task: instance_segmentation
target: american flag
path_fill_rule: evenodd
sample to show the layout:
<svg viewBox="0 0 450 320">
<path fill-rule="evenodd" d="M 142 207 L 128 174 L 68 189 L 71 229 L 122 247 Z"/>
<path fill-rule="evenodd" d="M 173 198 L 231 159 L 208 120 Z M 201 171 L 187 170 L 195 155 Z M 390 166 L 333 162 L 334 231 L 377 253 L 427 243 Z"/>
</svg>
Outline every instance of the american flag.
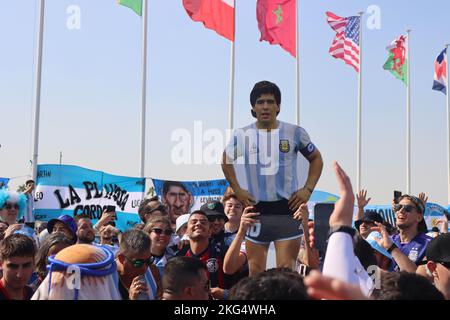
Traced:
<svg viewBox="0 0 450 320">
<path fill-rule="evenodd" d="M 327 12 L 327 21 L 331 28 L 336 31 L 336 36 L 329 51 L 332 56 L 338 59 L 342 59 L 347 64 L 351 65 L 359 74 L 360 64 L 360 49 L 359 42 L 360 18 L 359 16 L 355 16 L 344 18 L 338 16 L 330 12 Z"/>
</svg>

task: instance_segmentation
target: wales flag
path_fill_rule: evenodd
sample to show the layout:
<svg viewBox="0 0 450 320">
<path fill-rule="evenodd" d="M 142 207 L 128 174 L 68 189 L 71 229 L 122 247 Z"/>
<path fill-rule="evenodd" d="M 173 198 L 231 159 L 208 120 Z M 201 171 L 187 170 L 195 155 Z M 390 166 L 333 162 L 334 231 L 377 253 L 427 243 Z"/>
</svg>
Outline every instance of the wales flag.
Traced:
<svg viewBox="0 0 450 320">
<path fill-rule="evenodd" d="M 389 52 L 389 56 L 386 62 L 383 67 L 384 69 L 389 71 L 398 79 L 404 82 L 405 85 L 407 85 L 407 78 L 408 74 L 407 65 L 406 36 L 402 35 L 393 41 L 390 46 L 386 48 Z"/>
<path fill-rule="evenodd" d="M 130 8 L 140 16 L 142 16 L 142 1 L 144 0 L 117 0 L 118 5 L 119 4 Z"/>
</svg>

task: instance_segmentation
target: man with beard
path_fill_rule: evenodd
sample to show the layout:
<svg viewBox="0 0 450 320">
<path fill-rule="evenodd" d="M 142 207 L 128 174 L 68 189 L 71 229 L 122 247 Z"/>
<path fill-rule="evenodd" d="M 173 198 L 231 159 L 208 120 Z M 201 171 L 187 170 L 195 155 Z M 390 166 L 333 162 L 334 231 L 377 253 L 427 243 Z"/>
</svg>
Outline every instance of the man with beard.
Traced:
<svg viewBox="0 0 450 320">
<path fill-rule="evenodd" d="M 427 227 L 424 218 L 425 205 L 424 201 L 417 197 L 405 194 L 394 200 L 393 208 L 396 218 L 396 224 L 399 230 L 399 234 L 395 235 L 391 239 L 386 231 L 386 227 L 379 223 L 376 223 L 377 227 L 372 228 L 373 231 L 378 231 L 382 236 L 381 240 L 377 239 L 377 242 L 392 255 L 395 271 L 399 270 L 411 272 L 416 272 L 417 268 L 425 258 L 426 250 L 428 244 L 432 238 L 426 235 Z"/>
<path fill-rule="evenodd" d="M 77 229 L 76 234 L 78 239 L 77 242 L 79 244 L 93 244 L 93 243 L 95 239 L 95 233 L 93 225 L 91 219 L 87 216 L 83 215 L 79 215 L 75 217 L 75 221 L 77 225 Z"/>
<path fill-rule="evenodd" d="M 190 208 L 193 203 L 193 196 L 186 187 L 181 182 L 169 181 L 165 181 L 162 188 L 163 202 L 168 210 L 169 218 L 175 230 L 176 220 L 180 215 L 189 213 Z"/>
</svg>

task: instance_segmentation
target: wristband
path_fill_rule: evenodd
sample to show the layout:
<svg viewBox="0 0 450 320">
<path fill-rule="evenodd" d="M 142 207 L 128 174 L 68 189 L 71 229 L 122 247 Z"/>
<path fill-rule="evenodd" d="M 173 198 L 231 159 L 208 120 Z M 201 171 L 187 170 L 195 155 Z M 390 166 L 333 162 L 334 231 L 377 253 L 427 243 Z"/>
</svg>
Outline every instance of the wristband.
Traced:
<svg viewBox="0 0 450 320">
<path fill-rule="evenodd" d="M 394 249 L 398 248 L 396 244 L 393 242 L 392 244 L 387 250 L 387 251 L 390 255 Z"/>
<path fill-rule="evenodd" d="M 310 188 L 306 186 L 303 187 L 308 190 L 311 194 L 313 193 L 313 189 Z"/>
<path fill-rule="evenodd" d="M 338 226 L 334 227 L 331 227 L 329 232 L 328 237 L 330 237 L 333 233 L 337 232 L 341 232 L 349 234 L 353 239 L 354 236 L 356 231 L 354 228 L 347 226 Z"/>
</svg>

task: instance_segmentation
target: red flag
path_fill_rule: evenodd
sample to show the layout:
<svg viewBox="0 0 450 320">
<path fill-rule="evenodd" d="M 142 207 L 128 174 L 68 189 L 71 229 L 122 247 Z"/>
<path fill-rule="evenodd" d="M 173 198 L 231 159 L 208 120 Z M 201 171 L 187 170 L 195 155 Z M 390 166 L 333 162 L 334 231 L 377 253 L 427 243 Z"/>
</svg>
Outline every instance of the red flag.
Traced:
<svg viewBox="0 0 450 320">
<path fill-rule="evenodd" d="M 257 14 L 258 26 L 261 33 L 260 41 L 265 40 L 272 44 L 279 44 L 284 49 L 289 52 L 292 56 L 296 57 L 296 0 L 257 0 Z"/>
<path fill-rule="evenodd" d="M 206 28 L 214 30 L 219 34 L 232 41 L 234 41 L 235 35 L 235 19 L 234 0 L 183 0 L 183 6 L 192 20 L 202 22 Z"/>
</svg>

